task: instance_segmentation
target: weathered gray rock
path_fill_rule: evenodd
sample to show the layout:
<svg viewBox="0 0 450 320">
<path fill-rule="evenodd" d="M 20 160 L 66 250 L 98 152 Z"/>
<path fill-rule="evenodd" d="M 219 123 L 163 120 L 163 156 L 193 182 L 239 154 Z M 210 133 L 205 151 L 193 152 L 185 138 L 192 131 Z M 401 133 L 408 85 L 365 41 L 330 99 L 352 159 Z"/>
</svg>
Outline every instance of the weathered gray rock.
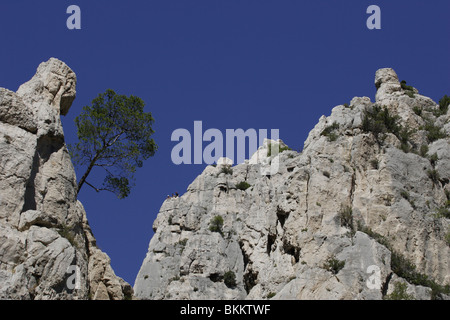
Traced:
<svg viewBox="0 0 450 320">
<path fill-rule="evenodd" d="M 378 89 L 375 104 L 366 97 L 355 97 L 348 106 L 341 105 L 334 108 L 329 117 L 322 116 L 305 141 L 302 153 L 287 151 L 267 157 L 267 145 L 283 142 L 266 140 L 250 160 L 232 167 L 232 174 L 225 174 L 221 167 L 208 166 L 192 183 L 182 197 L 166 199 L 153 225 L 155 233 L 134 285 L 135 295 L 143 299 L 381 299 L 391 293 L 397 281 L 406 281 L 393 272 L 398 269 L 398 256 L 411 262 L 418 272 L 443 285 L 450 283 L 450 249 L 444 238 L 449 232 L 449 219 L 435 214 L 436 210 L 446 204 L 449 172 L 448 137 L 429 144 L 426 131 L 422 127 L 426 120 L 412 109 L 420 107 L 429 121 L 444 121 L 444 115 L 436 120 L 432 111 L 438 106 L 431 99 L 420 95 L 415 89 L 413 98 L 404 93 L 394 69 L 377 70 L 375 82 Z M 362 125 L 366 109 L 376 105 L 387 107 L 392 115 L 397 115 L 401 124 L 416 132 L 408 139 L 408 146 L 417 152 L 406 153 L 399 149 L 403 144 L 396 135 L 388 132 L 378 142 L 373 133 L 364 131 Z M 408 283 L 408 290 L 415 299 L 430 299 L 430 288 Z M 428 154 L 437 152 L 439 160 L 435 163 L 417 153 L 422 144 L 430 145 Z M 227 286 L 224 275 L 231 271 L 236 277 L 235 285 Z M 217 215 L 224 219 L 220 229 L 211 225 Z M 235 186 L 244 180 L 251 186 L 241 191 Z M 332 138 L 323 131 L 335 123 Z M 433 179 L 430 173 L 434 169 L 440 173 L 440 180 Z"/>
<path fill-rule="evenodd" d="M 110 258 L 97 248 L 82 205 L 77 200 L 77 187 L 75 173 L 65 143 L 60 117 L 68 112 L 75 97 L 76 75 L 70 68 L 59 60 L 53 58 L 40 65 L 35 76 L 31 80 L 20 87 L 17 93 L 0 88 L 0 299 L 122 299 L 132 297 L 132 287 L 115 275 L 110 265 Z"/>
<path fill-rule="evenodd" d="M 0 122 L 0 220 L 9 223 L 14 226 L 18 226 L 20 215 L 24 208 L 26 191 L 29 180 L 33 173 L 32 169 L 35 159 L 35 153 L 37 142 L 35 135 L 20 128 L 6 123 Z"/>
<path fill-rule="evenodd" d="M 0 87 L 0 121 L 15 126 L 17 126 L 32 133 L 36 133 L 37 129 L 37 125 L 36 120 L 33 114 L 30 109 L 26 107 L 21 98 L 16 93 L 6 89 Z"/>
<path fill-rule="evenodd" d="M 46 62 L 41 63 L 32 79 L 19 87 L 17 94 L 33 113 L 38 127 L 37 137 L 51 137 L 55 139 L 62 140 L 64 135 L 60 117 L 67 114 L 76 95 L 76 74 L 63 62 L 55 58 L 51 58 Z"/>
<path fill-rule="evenodd" d="M 428 154 L 431 155 L 436 154 L 438 157 L 438 159 L 435 166 L 437 171 L 440 173 L 440 178 L 448 183 L 450 180 L 450 145 L 448 139 L 441 139 L 432 143 L 429 148 Z"/>
<path fill-rule="evenodd" d="M 68 112 L 76 95 L 76 75 L 65 63 L 55 58 L 50 58 L 49 60 L 40 64 L 34 77 L 26 83 L 20 86 L 17 92 L 19 96 L 22 96 L 25 103 L 34 106 L 45 108 L 48 106 L 55 108 L 60 115 L 66 115 Z"/>
<path fill-rule="evenodd" d="M 388 103 L 393 95 L 392 99 L 393 99 L 400 94 L 402 89 L 398 77 L 396 73 L 393 69 L 389 68 L 378 69 L 375 76 L 375 86 L 377 87 L 376 100 L 378 102 L 384 102 Z"/>
</svg>

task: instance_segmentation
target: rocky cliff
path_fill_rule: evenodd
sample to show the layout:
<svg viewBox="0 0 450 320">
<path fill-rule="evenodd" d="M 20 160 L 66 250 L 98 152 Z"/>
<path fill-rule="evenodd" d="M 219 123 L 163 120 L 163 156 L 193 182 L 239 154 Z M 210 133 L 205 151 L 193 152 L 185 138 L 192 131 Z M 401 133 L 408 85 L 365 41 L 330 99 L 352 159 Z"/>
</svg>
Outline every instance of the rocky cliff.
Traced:
<svg viewBox="0 0 450 320">
<path fill-rule="evenodd" d="M 69 67 L 59 60 L 52 58 L 39 66 L 34 77 L 15 92 L 0 87 L 0 299 L 124 299 L 132 296 L 132 287 L 116 275 L 110 265 L 110 258 L 97 248 L 95 239 L 89 226 L 83 206 L 77 199 L 77 187 L 75 173 L 65 143 L 60 117 L 67 114 L 75 97 L 76 91 L 76 75 Z"/>
<path fill-rule="evenodd" d="M 376 72 L 375 83 L 377 90 L 375 103 L 366 97 L 355 97 L 350 103 L 333 108 L 330 117 L 322 116 L 307 138 L 302 153 L 286 150 L 282 141 L 266 141 L 251 160 L 230 168 L 226 165 L 208 166 L 187 189 L 183 196 L 165 200 L 153 225 L 154 234 L 134 285 L 135 295 L 143 299 L 378 299 L 386 298 L 443 299 L 449 298 L 450 270 L 450 232 L 449 227 L 450 209 L 450 112 L 405 83 L 401 83 L 393 69 L 381 69 Z M 268 143 L 279 143 L 281 153 L 268 155 Z M 265 167 L 278 163 L 278 172 L 270 175 L 261 174 Z"/>
</svg>

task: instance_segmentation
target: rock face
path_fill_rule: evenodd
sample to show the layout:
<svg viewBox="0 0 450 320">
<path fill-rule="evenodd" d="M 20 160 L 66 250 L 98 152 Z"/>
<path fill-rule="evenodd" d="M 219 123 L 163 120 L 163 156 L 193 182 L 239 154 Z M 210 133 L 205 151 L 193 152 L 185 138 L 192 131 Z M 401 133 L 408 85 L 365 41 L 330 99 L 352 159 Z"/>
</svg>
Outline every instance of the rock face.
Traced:
<svg viewBox="0 0 450 320">
<path fill-rule="evenodd" d="M 86 214 L 81 204 L 77 199 L 77 186 L 75 174 L 64 140 L 64 135 L 60 115 L 66 115 L 75 97 L 76 75 L 70 68 L 61 61 L 52 58 L 38 67 L 36 75 L 15 92 L 0 88 L 0 267 L 0 299 L 121 299 L 132 296 L 132 287 L 116 276 L 111 268 L 108 256 L 97 248 L 86 218 Z"/>
<path fill-rule="evenodd" d="M 445 285 L 450 285 L 450 235 L 449 231 L 450 163 L 449 114 L 429 98 L 420 95 L 416 89 L 403 87 L 393 69 L 381 69 L 376 72 L 375 84 L 378 89 L 375 103 L 366 97 L 355 97 L 350 104 L 334 107 L 329 117 L 322 116 L 306 140 L 303 152 L 286 151 L 267 157 L 268 140 L 250 161 L 231 167 L 225 163 L 207 167 L 188 188 L 183 196 L 165 200 L 153 225 L 155 233 L 134 285 L 135 296 L 144 299 L 380 299 L 402 294 L 416 299 L 449 298 Z M 261 174 L 266 167 L 275 164 L 279 167 L 273 175 Z M 402 283 L 406 285 L 406 293 L 400 290 Z M 270 141 L 282 145 L 282 141 Z"/>
</svg>

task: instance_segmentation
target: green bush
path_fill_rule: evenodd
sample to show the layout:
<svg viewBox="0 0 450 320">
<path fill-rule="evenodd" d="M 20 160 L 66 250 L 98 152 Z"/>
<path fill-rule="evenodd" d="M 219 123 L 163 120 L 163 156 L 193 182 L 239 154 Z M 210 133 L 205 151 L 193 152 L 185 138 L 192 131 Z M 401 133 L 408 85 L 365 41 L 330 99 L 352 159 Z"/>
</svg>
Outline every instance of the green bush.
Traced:
<svg viewBox="0 0 450 320">
<path fill-rule="evenodd" d="M 334 132 L 332 132 L 327 136 L 329 141 L 332 142 L 337 140 L 339 136 Z"/>
<path fill-rule="evenodd" d="M 429 149 L 428 145 L 421 145 L 420 150 L 419 152 L 420 156 L 424 157 L 428 157 L 427 156 Z"/>
<path fill-rule="evenodd" d="M 414 91 L 405 90 L 405 94 L 411 98 L 414 98 L 415 97 L 414 92 Z"/>
<path fill-rule="evenodd" d="M 391 267 L 394 272 L 398 275 L 405 278 L 412 278 L 412 276 L 415 272 L 415 266 L 411 263 L 405 258 L 401 255 L 394 251 L 393 251 L 392 247 L 388 241 L 385 237 L 375 232 L 370 228 L 363 225 L 358 221 L 357 227 L 359 232 L 360 231 L 365 233 L 369 236 L 374 239 L 379 243 L 383 245 L 392 252 L 391 257 Z"/>
<path fill-rule="evenodd" d="M 431 298 L 436 299 L 440 298 L 441 294 L 450 294 L 450 286 L 441 286 L 437 284 L 434 280 L 430 279 L 427 275 L 417 272 L 415 265 L 413 264 L 407 259 L 402 255 L 394 250 L 388 241 L 385 237 L 377 233 L 372 231 L 369 227 L 363 226 L 358 220 L 357 227 L 358 225 L 358 230 L 365 233 L 374 239 L 379 243 L 385 246 L 391 253 L 391 268 L 394 273 L 400 277 L 404 278 L 408 282 L 415 285 L 419 285 L 431 288 L 432 290 L 432 294 Z"/>
<path fill-rule="evenodd" d="M 433 166 L 433 169 L 437 163 L 437 162 L 439 159 L 437 153 L 435 153 L 429 157 L 430 164 Z"/>
<path fill-rule="evenodd" d="M 78 248 L 79 246 L 75 239 L 75 236 L 73 231 L 66 225 L 62 225 L 58 232 L 62 238 L 63 237 L 66 238 L 72 246 Z"/>
<path fill-rule="evenodd" d="M 405 199 L 409 201 L 410 199 L 409 193 L 407 191 L 403 190 L 400 192 L 400 195 Z"/>
<path fill-rule="evenodd" d="M 178 245 L 182 246 L 180 247 L 185 247 L 187 243 L 188 239 L 187 238 L 180 240 L 178 243 Z"/>
<path fill-rule="evenodd" d="M 222 234 L 222 229 L 224 221 L 222 217 L 219 215 L 211 219 L 209 230 L 213 232 L 217 232 L 221 234 Z"/>
<path fill-rule="evenodd" d="M 280 145 L 279 149 L 279 153 L 281 153 L 285 151 L 290 151 L 293 150 L 289 147 L 287 146 L 281 147 Z"/>
<path fill-rule="evenodd" d="M 446 244 L 449 246 L 450 246 L 450 232 L 448 232 L 445 237 Z"/>
<path fill-rule="evenodd" d="M 410 262 L 410 261 L 400 254 L 390 249 L 392 251 L 391 258 L 391 265 L 392 271 L 400 277 L 404 278 L 408 282 L 415 285 L 419 285 L 431 288 L 432 289 L 431 298 L 434 300 L 439 298 L 443 294 L 450 294 L 450 286 L 442 286 L 438 284 L 433 280 L 428 277 L 428 276 L 417 271 L 415 265 Z"/>
<path fill-rule="evenodd" d="M 237 189 L 245 191 L 243 190 L 245 190 L 249 188 L 250 186 L 251 188 L 251 185 L 245 181 L 241 181 L 243 182 L 238 183 L 236 186 Z"/>
<path fill-rule="evenodd" d="M 338 136 L 334 131 L 338 129 L 339 129 L 339 124 L 336 122 L 332 123 L 334 124 L 328 126 L 321 132 L 321 136 L 326 136 L 330 142 L 335 141 L 337 140 Z"/>
<path fill-rule="evenodd" d="M 405 128 L 403 128 L 399 122 L 399 117 L 390 115 L 389 110 L 385 106 L 381 107 L 375 104 L 371 109 L 369 108 L 365 110 L 363 117 L 362 126 L 362 130 L 365 132 L 370 132 L 374 135 L 378 142 L 380 142 L 380 135 L 388 133 L 392 133 L 403 143 L 407 143 L 409 139 L 412 132 Z"/>
<path fill-rule="evenodd" d="M 372 159 L 370 162 L 371 165 L 373 169 L 378 170 L 379 168 L 379 160 L 377 159 Z"/>
<path fill-rule="evenodd" d="M 225 285 L 229 288 L 233 288 L 236 287 L 236 276 L 234 272 L 230 270 L 231 271 L 227 271 L 224 275 L 224 281 Z"/>
<path fill-rule="evenodd" d="M 434 112 L 434 114 L 437 118 L 438 117 L 447 113 L 448 112 L 448 108 L 450 104 L 450 97 L 446 95 L 439 100 L 439 109 Z"/>
<path fill-rule="evenodd" d="M 173 282 L 174 281 L 180 281 L 180 276 L 178 275 L 175 276 L 169 279 L 169 283 Z"/>
<path fill-rule="evenodd" d="M 419 116 L 422 116 L 423 109 L 421 107 L 415 106 L 412 108 L 415 114 Z"/>
<path fill-rule="evenodd" d="M 450 219 L 450 209 L 446 206 L 441 206 L 443 207 L 439 207 L 435 213 L 435 217 L 437 218 L 441 218 L 443 217 L 449 219 Z"/>
<path fill-rule="evenodd" d="M 414 91 L 414 88 L 412 86 L 408 86 L 405 80 L 402 80 L 401 83 L 401 88 L 404 90 Z"/>
<path fill-rule="evenodd" d="M 439 106 L 441 110 L 446 110 L 445 113 L 446 113 L 448 108 L 450 104 L 450 97 L 446 95 L 444 95 L 439 101 Z"/>
<path fill-rule="evenodd" d="M 413 131 L 408 129 L 404 127 L 403 126 L 400 130 L 398 135 L 397 136 L 397 137 L 400 141 L 402 145 L 402 150 L 406 152 L 409 152 L 410 150 L 409 143 L 408 143 L 413 132 Z"/>
<path fill-rule="evenodd" d="M 332 256 L 327 259 L 323 267 L 325 269 L 335 275 L 345 266 L 345 261 L 341 261 Z"/>
<path fill-rule="evenodd" d="M 339 213 L 340 222 L 341 226 L 348 228 L 353 231 L 354 228 L 353 223 L 353 215 L 352 208 L 349 206 L 345 206 L 347 207 L 342 207 Z"/>
<path fill-rule="evenodd" d="M 411 86 L 409 86 L 407 85 L 405 80 L 402 80 L 401 83 L 401 87 L 404 91 L 405 94 L 412 98 L 414 98 L 414 88 Z"/>
<path fill-rule="evenodd" d="M 427 169 L 427 174 L 430 179 L 436 184 L 439 182 L 440 178 L 440 176 L 437 170 L 435 169 L 429 169 L 428 171 Z"/>
<path fill-rule="evenodd" d="M 412 295 L 407 294 L 407 284 L 405 283 L 398 282 L 396 283 L 395 283 L 393 292 L 389 295 L 387 295 L 383 298 L 386 300 L 415 300 L 414 296 Z"/>
<path fill-rule="evenodd" d="M 390 245 L 387 239 L 383 236 L 382 235 L 375 232 L 370 228 L 366 226 L 364 226 L 359 220 L 357 223 L 357 230 L 365 233 L 370 237 L 377 241 L 379 243 L 390 249 Z"/>
<path fill-rule="evenodd" d="M 408 153 L 412 150 L 411 149 L 409 145 L 410 144 L 405 143 L 401 143 L 400 147 L 400 151 L 401 150 L 406 153 Z"/>
<path fill-rule="evenodd" d="M 433 122 L 429 120 L 430 121 L 427 121 L 423 129 L 427 131 L 427 138 L 429 142 L 430 143 L 440 139 L 443 139 L 447 137 L 447 134 L 441 130 L 441 128 L 437 126 L 435 126 Z"/>
<path fill-rule="evenodd" d="M 271 292 L 267 295 L 267 299 L 269 299 L 273 298 L 276 294 L 277 293 Z"/>
<path fill-rule="evenodd" d="M 233 168 L 232 170 L 231 165 L 222 165 L 221 168 L 220 174 L 221 173 L 232 175 L 233 173 Z"/>
<path fill-rule="evenodd" d="M 279 145 L 277 142 L 278 148 L 278 154 L 282 153 L 283 152 L 289 150 L 293 150 L 290 147 L 286 146 L 282 147 L 280 143 Z M 271 143 L 268 144 L 267 157 L 270 157 L 272 154 L 272 150 Z"/>
<path fill-rule="evenodd" d="M 401 196 L 410 203 L 413 209 L 415 209 L 416 208 L 415 203 L 411 197 L 410 196 L 408 192 L 404 190 L 403 189 L 400 193 Z"/>
<path fill-rule="evenodd" d="M 392 252 L 391 257 L 391 267 L 394 272 L 395 273 L 399 276 L 405 278 L 405 279 L 410 281 L 414 279 L 418 279 L 419 277 L 414 264 L 413 264 L 407 259 L 402 255 L 396 252 Z"/>
</svg>

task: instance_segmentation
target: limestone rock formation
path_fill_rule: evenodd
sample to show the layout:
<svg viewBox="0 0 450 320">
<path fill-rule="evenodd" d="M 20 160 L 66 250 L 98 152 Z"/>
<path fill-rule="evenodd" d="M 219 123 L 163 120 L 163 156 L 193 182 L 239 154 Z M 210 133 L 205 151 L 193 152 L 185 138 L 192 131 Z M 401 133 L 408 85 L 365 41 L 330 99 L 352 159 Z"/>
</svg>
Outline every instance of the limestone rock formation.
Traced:
<svg viewBox="0 0 450 320">
<path fill-rule="evenodd" d="M 350 104 L 336 106 L 328 117 L 322 116 L 307 138 L 302 152 L 286 151 L 268 156 L 268 142 L 282 144 L 282 141 L 266 141 L 250 161 L 231 167 L 225 162 L 216 166 L 207 166 L 181 197 L 166 199 L 153 225 L 154 235 L 134 285 L 135 296 L 145 299 L 380 299 L 403 294 L 416 299 L 448 299 L 450 279 L 450 237 L 449 220 L 450 180 L 449 111 L 441 110 L 430 98 L 420 95 L 416 89 L 400 83 L 394 69 L 381 69 L 376 72 L 375 82 L 377 89 L 375 103 L 367 97 L 355 97 Z M 406 284 L 406 292 L 402 292 L 400 284 Z M 264 170 L 275 164 L 276 170 Z"/>
<path fill-rule="evenodd" d="M 76 75 L 66 64 L 54 57 L 39 66 L 34 77 L 14 92 L 0 87 L 0 299 L 121 299 L 132 296 L 132 287 L 116 276 L 111 268 L 109 257 L 98 249 L 86 218 L 86 214 L 81 204 L 77 199 L 77 186 L 75 174 L 64 140 L 64 135 L 60 117 L 68 112 L 76 94 Z"/>
</svg>

